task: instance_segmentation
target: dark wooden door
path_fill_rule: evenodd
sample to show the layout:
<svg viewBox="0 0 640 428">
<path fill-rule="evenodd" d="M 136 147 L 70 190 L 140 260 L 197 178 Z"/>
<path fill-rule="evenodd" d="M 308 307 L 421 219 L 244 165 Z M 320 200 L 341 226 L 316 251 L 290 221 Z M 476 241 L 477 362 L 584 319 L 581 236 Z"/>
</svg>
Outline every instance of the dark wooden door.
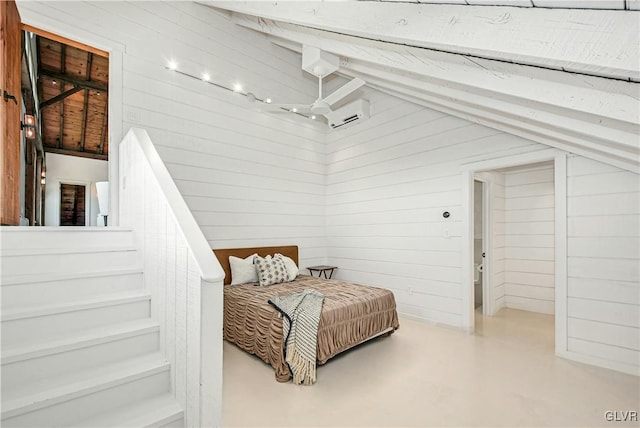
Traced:
<svg viewBox="0 0 640 428">
<path fill-rule="evenodd" d="M 86 203 L 85 186 L 81 185 L 67 184 L 61 183 L 60 193 L 61 197 L 60 204 L 60 226 L 85 226 L 85 213 Z"/>
<path fill-rule="evenodd" d="M 21 36 L 20 17 L 15 2 L 1 0 L 0 5 L 0 137 L 0 224 L 7 225 L 18 225 L 20 220 L 20 131 L 21 77 Z"/>
</svg>

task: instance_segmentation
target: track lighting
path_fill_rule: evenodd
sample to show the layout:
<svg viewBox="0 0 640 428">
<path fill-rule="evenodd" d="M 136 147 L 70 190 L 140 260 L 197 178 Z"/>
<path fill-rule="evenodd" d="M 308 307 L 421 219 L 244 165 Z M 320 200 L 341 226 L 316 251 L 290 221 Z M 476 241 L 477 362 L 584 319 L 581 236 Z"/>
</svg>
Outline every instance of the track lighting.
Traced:
<svg viewBox="0 0 640 428">
<path fill-rule="evenodd" d="M 252 103 L 256 101 L 262 102 L 268 104 L 272 104 L 272 99 L 269 97 L 262 99 L 258 97 L 252 92 L 243 92 L 243 86 L 238 82 L 234 83 L 231 87 L 211 81 L 211 76 L 209 73 L 205 72 L 199 75 L 195 75 L 184 72 L 178 69 L 177 61 L 171 60 L 167 63 L 166 68 L 178 74 L 195 79 L 228 91 L 233 92 L 246 97 L 248 102 Z M 316 119 L 316 115 L 308 116 L 306 114 L 298 113 L 298 108 L 293 108 L 289 110 L 285 108 L 281 108 L 282 110 L 291 112 L 314 120 Z"/>
</svg>

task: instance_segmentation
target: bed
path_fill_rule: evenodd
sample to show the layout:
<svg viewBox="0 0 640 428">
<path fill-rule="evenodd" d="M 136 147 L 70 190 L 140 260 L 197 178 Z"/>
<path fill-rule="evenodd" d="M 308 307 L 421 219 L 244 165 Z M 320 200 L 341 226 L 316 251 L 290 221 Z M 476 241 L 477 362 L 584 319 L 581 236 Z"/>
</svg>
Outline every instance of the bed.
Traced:
<svg viewBox="0 0 640 428">
<path fill-rule="evenodd" d="M 226 273 L 224 292 L 224 339 L 236 345 L 243 350 L 260 358 L 274 368 L 276 380 L 280 382 L 288 382 L 292 376 L 284 355 L 284 343 L 282 319 L 279 312 L 267 302 L 277 295 L 287 295 L 307 289 L 317 290 L 325 296 L 318 328 L 317 349 L 317 363 L 321 365 L 336 355 L 372 338 L 393 333 L 399 326 L 394 296 L 391 291 L 381 288 L 366 286 L 329 279 L 322 279 L 302 274 L 293 281 L 279 284 L 261 287 L 255 284 L 230 285 L 231 279 L 229 256 L 244 258 L 256 253 L 262 257 L 279 253 L 292 259 L 298 265 L 298 246 L 285 246 L 213 250 Z"/>
</svg>

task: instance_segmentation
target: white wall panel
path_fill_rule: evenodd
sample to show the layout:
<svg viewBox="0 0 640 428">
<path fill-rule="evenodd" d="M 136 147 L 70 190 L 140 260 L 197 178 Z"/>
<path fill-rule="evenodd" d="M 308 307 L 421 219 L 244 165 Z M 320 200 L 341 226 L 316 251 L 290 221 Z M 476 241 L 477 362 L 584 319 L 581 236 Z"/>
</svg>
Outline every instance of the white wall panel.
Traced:
<svg viewBox="0 0 640 428">
<path fill-rule="evenodd" d="M 638 328 L 621 326 L 574 318 L 570 318 L 568 325 L 568 332 L 570 337 L 583 337 L 587 335 L 601 343 L 626 348 L 630 348 L 634 350 L 640 350 L 640 332 Z"/>
<path fill-rule="evenodd" d="M 388 287 L 394 291 L 400 312 L 405 315 L 434 322 L 460 326 L 462 309 L 461 252 L 462 223 L 461 218 L 461 167 L 464 163 L 539 150 L 545 147 L 533 142 L 410 104 L 394 104 L 391 108 L 352 128 L 327 134 L 326 222 L 328 262 L 339 267 L 335 274 L 338 278 Z M 494 268 L 496 288 L 494 292 L 497 308 L 504 303 L 504 214 L 498 213 L 495 218 L 499 225 L 494 244 L 498 259 Z M 504 209 L 504 184 L 497 179 L 494 193 Z M 378 103 L 386 103 L 388 98 L 370 89 L 364 96 L 374 95 Z M 442 215 L 445 210 L 452 215 L 446 220 Z M 533 186 L 529 193 L 533 195 L 540 193 Z M 553 207 L 553 196 L 550 205 L 541 208 Z"/>
<path fill-rule="evenodd" d="M 493 178 L 491 184 L 493 204 L 491 213 L 493 225 L 493 237 L 492 241 L 493 251 L 493 274 L 492 283 L 494 288 L 493 293 L 494 306 L 493 304 L 494 314 L 505 306 L 505 294 L 506 290 L 505 283 L 506 276 L 505 271 L 506 244 L 504 223 L 505 217 L 505 197 L 504 174 L 496 172 L 491 173 Z"/>
<path fill-rule="evenodd" d="M 543 248 L 553 248 L 554 244 L 554 237 L 551 235 L 535 235 L 537 234 L 519 235 L 514 234 L 512 235 L 505 236 L 505 245 L 511 248 L 530 248 L 534 247 Z"/>
<path fill-rule="evenodd" d="M 602 364 L 634 373 L 638 373 L 640 366 L 640 355 L 638 341 L 640 334 L 640 235 L 639 176 L 601 163 L 575 156 L 568 159 L 568 351 L 594 358 Z"/>
<path fill-rule="evenodd" d="M 107 161 L 62 155 L 51 153 L 46 153 L 46 185 L 45 203 L 46 207 L 44 223 L 45 226 L 59 226 L 60 220 L 60 185 L 64 183 L 86 185 L 85 207 L 86 225 L 96 225 L 99 208 L 95 183 L 108 180 L 108 168 Z"/>
<path fill-rule="evenodd" d="M 510 308 L 527 311 L 549 314 L 553 314 L 555 310 L 554 302 L 550 300 L 534 298 L 527 294 L 527 297 L 518 296 L 507 287 L 505 293 L 505 306 Z M 510 292 L 514 294 L 509 295 Z"/>
<path fill-rule="evenodd" d="M 590 279 L 571 277 L 568 281 L 568 294 L 576 298 L 591 299 L 598 301 L 625 303 L 631 303 L 640 301 L 640 288 L 636 283 L 620 281 L 607 280 L 603 287 L 603 281 L 596 279 Z"/>
<path fill-rule="evenodd" d="M 542 287 L 554 288 L 554 278 L 553 274 L 524 272 L 505 271 L 505 280 L 510 283 L 515 284 L 526 284 L 531 286 Z"/>
<path fill-rule="evenodd" d="M 555 269 L 554 244 L 554 167 L 550 164 L 510 168 L 504 172 L 505 184 L 505 306 L 518 309 L 553 314 L 554 310 L 554 275 Z"/>
<path fill-rule="evenodd" d="M 634 192 L 632 193 L 625 193 L 625 197 L 622 199 L 618 193 L 608 194 L 592 195 L 574 196 L 568 200 L 568 217 L 587 212 L 593 215 L 615 215 L 636 214 L 640 213 L 640 193 Z"/>
</svg>

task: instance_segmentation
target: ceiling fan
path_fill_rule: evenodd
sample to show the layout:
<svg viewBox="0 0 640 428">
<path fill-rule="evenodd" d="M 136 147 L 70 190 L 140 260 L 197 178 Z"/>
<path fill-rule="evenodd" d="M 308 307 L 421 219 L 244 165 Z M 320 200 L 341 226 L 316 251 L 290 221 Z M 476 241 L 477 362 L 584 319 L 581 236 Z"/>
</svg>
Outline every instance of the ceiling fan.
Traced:
<svg viewBox="0 0 640 428">
<path fill-rule="evenodd" d="M 318 98 L 311 104 L 270 104 L 268 111 L 277 112 L 290 112 L 302 114 L 323 115 L 325 116 L 332 112 L 331 106 L 337 103 L 355 91 L 367 82 L 359 78 L 355 78 L 327 96 L 323 98 L 322 89 L 323 78 L 339 69 L 339 57 L 330 53 L 322 51 L 318 48 L 305 45 L 303 49 L 302 69 L 318 77 Z"/>
</svg>

